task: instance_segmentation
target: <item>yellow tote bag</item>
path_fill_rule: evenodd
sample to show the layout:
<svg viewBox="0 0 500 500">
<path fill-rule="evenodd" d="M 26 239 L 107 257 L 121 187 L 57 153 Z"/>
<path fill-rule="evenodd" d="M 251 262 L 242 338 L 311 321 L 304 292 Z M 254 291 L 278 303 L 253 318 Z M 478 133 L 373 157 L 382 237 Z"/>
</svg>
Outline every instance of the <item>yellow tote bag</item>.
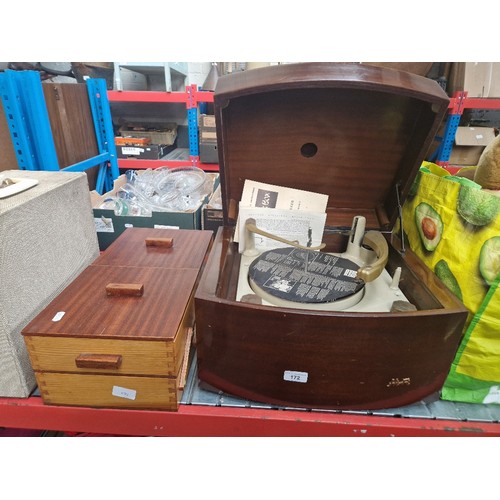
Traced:
<svg viewBox="0 0 500 500">
<path fill-rule="evenodd" d="M 403 208 L 403 230 L 406 243 L 464 304 L 469 311 L 463 338 L 441 393 L 441 398 L 455 401 L 500 403 L 500 293 L 499 289 L 500 269 L 500 197 L 468 184 L 467 180 L 444 176 L 437 165 L 425 163 L 415 180 L 410 194 Z"/>
</svg>

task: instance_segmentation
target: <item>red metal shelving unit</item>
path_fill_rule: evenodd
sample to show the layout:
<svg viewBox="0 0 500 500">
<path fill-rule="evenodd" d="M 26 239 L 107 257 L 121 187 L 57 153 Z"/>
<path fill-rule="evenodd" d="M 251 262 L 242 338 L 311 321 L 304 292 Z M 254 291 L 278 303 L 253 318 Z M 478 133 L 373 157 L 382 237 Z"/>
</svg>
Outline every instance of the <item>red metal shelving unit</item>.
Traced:
<svg viewBox="0 0 500 500">
<path fill-rule="evenodd" d="M 393 436 L 408 437 L 482 436 L 487 437 L 500 436 L 500 423 L 466 422 L 442 419 L 402 418 L 338 413 L 309 412 L 305 411 L 205 406 L 201 405 L 181 405 L 177 412 L 56 406 L 44 405 L 40 397 L 34 396 L 26 399 L 0 398 L 0 426 L 15 428 L 65 431 L 69 432 L 134 436 L 176 436 L 180 437 L 229 436 L 270 436 L 291 437 L 295 436 L 374 437 L 389 437 Z"/>
<path fill-rule="evenodd" d="M 141 91 L 108 91 L 108 99 L 110 103 L 114 102 L 125 103 L 181 103 L 185 104 L 188 112 L 188 127 L 191 141 L 197 144 L 190 144 L 190 155 L 189 160 L 162 160 L 118 159 L 118 165 L 120 169 L 142 169 L 155 168 L 167 166 L 172 167 L 195 166 L 206 171 L 219 171 L 219 166 L 216 164 L 211 164 L 201 163 L 199 158 L 197 141 L 198 137 L 197 130 L 193 130 L 197 127 L 196 117 L 199 103 L 213 103 L 213 92 L 198 90 L 196 85 L 192 85 L 187 87 L 185 92 Z"/>
<path fill-rule="evenodd" d="M 177 412 L 113 409 L 45 405 L 39 395 L 26 398 L 0 398 L 0 427 L 48 430 L 78 433 L 136 436 L 342 436 L 350 437 L 411 436 L 471 436 L 500 437 L 500 421 L 464 421 L 446 417 L 442 418 L 428 418 L 384 416 L 359 412 L 329 412 L 274 409 L 247 407 L 216 406 L 209 404 L 181 404 Z M 190 92 L 150 92 L 108 91 L 109 102 L 142 102 L 185 103 L 188 110 L 196 107 L 198 102 L 213 102 L 213 93 L 197 91 L 191 88 Z M 450 113 L 462 112 L 464 108 L 475 108 L 500 109 L 500 100 L 470 99 L 463 96 L 452 97 L 450 104 Z M 128 160 L 118 159 L 120 168 L 154 168 L 166 163 L 161 160 Z M 199 165 L 199 158 L 192 156 L 188 162 L 172 161 L 172 166 Z M 200 168 L 218 170 L 218 165 L 204 165 Z"/>
<path fill-rule="evenodd" d="M 468 98 L 468 91 L 456 92 L 450 99 L 448 110 L 449 110 L 445 128 L 441 143 L 432 159 L 437 164 L 448 169 L 452 174 L 461 168 L 449 164 L 449 159 L 453 146 L 457 129 L 459 125 L 462 116 L 465 109 L 475 109 L 496 110 L 500 109 L 500 99 L 492 98 Z"/>
<path fill-rule="evenodd" d="M 218 391 L 208 390 L 197 378 L 197 358 L 194 353 L 180 406 L 177 412 L 60 406 L 45 405 L 36 391 L 30 398 L 0 399 L 0 427 L 21 428 L 84 434 L 124 435 L 128 436 L 233 437 L 259 436 L 266 437 L 293 437 L 297 436 L 318 437 L 345 437 L 474 436 L 500 436 L 500 406 L 458 403 L 439 400 L 438 393 L 407 407 L 367 411 L 341 411 L 313 410 L 279 407 L 243 400 Z"/>
</svg>

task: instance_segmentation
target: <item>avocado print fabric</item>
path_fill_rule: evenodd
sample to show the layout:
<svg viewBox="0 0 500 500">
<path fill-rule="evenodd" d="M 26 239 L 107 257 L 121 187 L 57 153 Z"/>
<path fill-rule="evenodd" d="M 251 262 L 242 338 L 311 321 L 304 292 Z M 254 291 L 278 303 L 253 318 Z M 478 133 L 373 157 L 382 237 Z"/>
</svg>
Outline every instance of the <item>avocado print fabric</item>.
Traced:
<svg viewBox="0 0 500 500">
<path fill-rule="evenodd" d="M 435 175 L 426 161 L 418 174 L 403 209 L 403 232 L 406 243 L 458 298 L 462 301 L 469 311 L 463 338 L 441 392 L 442 399 L 464 402 L 500 404 L 500 197 L 461 182 L 458 178 Z"/>
<path fill-rule="evenodd" d="M 441 394 L 442 399 L 464 402 L 500 404 L 500 278 L 500 274 L 489 290 L 485 299 L 480 309 L 474 317 L 466 331 L 465 337 L 460 346 Z"/>
</svg>

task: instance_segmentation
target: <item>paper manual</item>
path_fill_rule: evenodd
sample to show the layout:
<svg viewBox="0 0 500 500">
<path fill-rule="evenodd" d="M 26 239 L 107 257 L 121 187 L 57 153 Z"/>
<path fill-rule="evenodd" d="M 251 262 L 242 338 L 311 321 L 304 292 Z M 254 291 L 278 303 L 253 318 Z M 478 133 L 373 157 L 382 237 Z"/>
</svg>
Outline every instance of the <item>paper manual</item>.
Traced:
<svg viewBox="0 0 500 500">
<path fill-rule="evenodd" d="M 234 238 L 236 242 L 240 242 L 239 251 L 243 251 L 242 245 L 244 240 L 244 221 L 250 218 L 255 219 L 258 228 L 291 241 L 297 240 L 300 245 L 307 246 L 316 246 L 321 244 L 326 220 L 326 211 L 328 200 L 327 195 L 290 188 L 246 180 L 244 186 L 241 200 L 239 206 L 239 216 Z M 258 250 L 263 251 L 283 246 L 280 242 L 255 234 L 255 243 Z"/>
</svg>

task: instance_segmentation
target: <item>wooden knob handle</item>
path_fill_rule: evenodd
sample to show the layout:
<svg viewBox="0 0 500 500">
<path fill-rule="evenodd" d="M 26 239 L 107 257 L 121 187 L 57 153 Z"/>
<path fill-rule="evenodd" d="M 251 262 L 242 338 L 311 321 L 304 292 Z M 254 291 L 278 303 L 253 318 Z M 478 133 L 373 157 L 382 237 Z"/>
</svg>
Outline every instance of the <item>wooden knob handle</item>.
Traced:
<svg viewBox="0 0 500 500">
<path fill-rule="evenodd" d="M 121 355 L 103 354 L 99 354 L 81 353 L 75 360 L 76 366 L 79 368 L 88 368 L 111 369 L 117 369 L 121 365 L 122 357 Z"/>
<path fill-rule="evenodd" d="M 142 296 L 144 291 L 144 285 L 139 283 L 108 283 L 106 286 L 106 292 L 108 296 Z"/>
<path fill-rule="evenodd" d="M 173 238 L 165 238 L 149 237 L 145 239 L 145 241 L 146 246 L 160 247 L 167 248 L 171 248 L 173 245 Z"/>
</svg>

